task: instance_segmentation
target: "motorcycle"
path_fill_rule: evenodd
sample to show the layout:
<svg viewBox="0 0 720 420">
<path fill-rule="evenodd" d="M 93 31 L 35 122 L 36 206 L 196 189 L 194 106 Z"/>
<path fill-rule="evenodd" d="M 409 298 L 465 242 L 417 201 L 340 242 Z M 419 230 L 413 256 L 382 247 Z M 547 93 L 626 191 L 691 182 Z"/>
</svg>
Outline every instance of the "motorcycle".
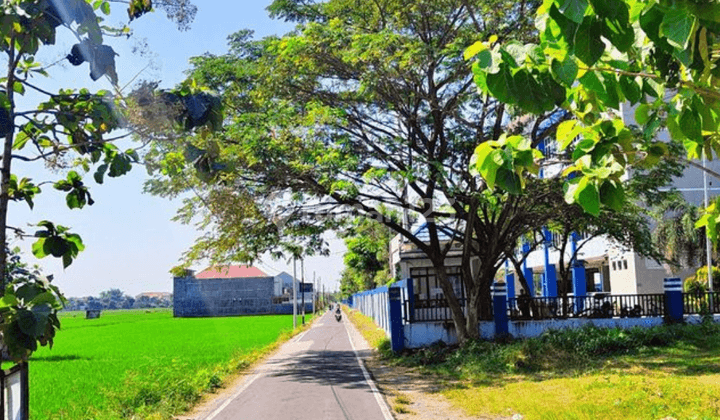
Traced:
<svg viewBox="0 0 720 420">
<path fill-rule="evenodd" d="M 339 306 L 335 313 L 335 317 L 336 321 L 340 322 L 341 320 L 342 314 L 340 309 Z"/>
</svg>

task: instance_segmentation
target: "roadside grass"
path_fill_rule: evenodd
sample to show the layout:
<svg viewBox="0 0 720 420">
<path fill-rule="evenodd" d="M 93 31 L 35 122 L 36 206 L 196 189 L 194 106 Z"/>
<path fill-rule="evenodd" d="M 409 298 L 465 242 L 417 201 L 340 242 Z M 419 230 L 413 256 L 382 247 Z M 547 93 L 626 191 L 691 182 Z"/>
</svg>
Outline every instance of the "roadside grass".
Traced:
<svg viewBox="0 0 720 420">
<path fill-rule="evenodd" d="M 357 310 L 351 309 L 346 306 L 345 308 L 345 312 L 355 326 L 371 347 L 379 349 L 384 352 L 390 351 L 390 342 L 384 331 L 376 325 L 372 319 L 364 315 Z"/>
<path fill-rule="evenodd" d="M 622 418 L 657 420 L 666 418 L 707 420 L 720 418 L 720 324 L 702 324 L 698 325 L 674 325 L 626 330 L 590 328 L 564 331 L 551 331 L 538 338 L 505 342 L 473 341 L 461 348 L 438 343 L 428 348 L 395 355 L 387 351 L 380 351 L 388 363 L 411 367 L 436 378 L 443 386 L 441 393 L 472 416 L 484 417 L 520 415 L 523 420 L 578 420 Z"/>
<path fill-rule="evenodd" d="M 30 358 L 30 418 L 66 420 L 168 419 L 189 409 L 206 393 L 220 387 L 228 376 L 249 366 L 293 335 L 291 316 L 283 315 L 210 318 L 173 318 L 171 310 L 103 311 L 100 319 L 86 320 L 81 312 L 61 313 L 62 328 L 57 335 L 53 349 L 41 348 Z"/>
</svg>

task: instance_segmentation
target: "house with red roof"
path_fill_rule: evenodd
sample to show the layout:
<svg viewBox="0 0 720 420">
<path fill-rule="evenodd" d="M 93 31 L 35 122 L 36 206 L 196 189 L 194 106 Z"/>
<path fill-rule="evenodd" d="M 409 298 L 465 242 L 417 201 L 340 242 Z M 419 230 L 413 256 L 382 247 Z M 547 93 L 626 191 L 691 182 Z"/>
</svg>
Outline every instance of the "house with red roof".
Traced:
<svg viewBox="0 0 720 420">
<path fill-rule="evenodd" d="M 173 306 L 174 317 L 228 316 L 257 314 L 292 313 L 292 303 L 282 299 L 286 280 L 281 276 L 271 276 L 256 267 L 243 265 L 230 265 L 226 266 L 211 266 L 197 273 L 189 270 L 182 277 L 174 277 Z M 312 310 L 311 304 L 305 311 Z"/>
<path fill-rule="evenodd" d="M 231 266 L 209 267 L 195 275 L 195 278 L 200 279 L 218 279 L 222 278 L 226 279 L 233 278 L 242 278 L 265 277 L 269 276 L 261 270 L 253 266 L 238 265 L 240 266 Z"/>
</svg>

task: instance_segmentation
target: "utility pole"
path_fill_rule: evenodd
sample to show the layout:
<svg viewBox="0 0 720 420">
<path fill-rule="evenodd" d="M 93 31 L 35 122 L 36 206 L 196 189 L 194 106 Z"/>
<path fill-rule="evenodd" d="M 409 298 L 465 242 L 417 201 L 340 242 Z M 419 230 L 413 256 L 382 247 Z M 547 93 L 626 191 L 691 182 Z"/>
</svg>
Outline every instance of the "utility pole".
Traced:
<svg viewBox="0 0 720 420">
<path fill-rule="evenodd" d="M 302 303 L 302 325 L 305 325 L 305 281 L 304 272 L 304 258 L 302 258 L 301 261 L 301 291 L 302 295 L 301 299 Z"/>
<path fill-rule="evenodd" d="M 712 246 L 708 229 L 706 226 L 706 254 L 708 277 L 709 302 L 710 308 L 710 313 L 713 313 L 714 308 L 713 295 L 714 289 L 713 291 L 712 252 Z M 704 203 L 706 209 L 708 206 L 708 190 L 707 171 L 703 170 L 703 181 Z M 705 169 L 706 163 L 706 158 L 703 152 L 703 168 Z"/>
<path fill-rule="evenodd" d="M 312 296 L 313 308 L 312 312 L 315 313 L 316 311 L 316 300 L 317 302 L 316 295 L 317 290 L 316 281 L 316 274 L 314 270 L 313 273 L 313 290 L 311 296 Z"/>
<path fill-rule="evenodd" d="M 297 286 L 296 277 L 297 279 L 296 272 L 296 258 L 297 257 L 293 256 L 293 329 L 297 328 Z"/>
</svg>

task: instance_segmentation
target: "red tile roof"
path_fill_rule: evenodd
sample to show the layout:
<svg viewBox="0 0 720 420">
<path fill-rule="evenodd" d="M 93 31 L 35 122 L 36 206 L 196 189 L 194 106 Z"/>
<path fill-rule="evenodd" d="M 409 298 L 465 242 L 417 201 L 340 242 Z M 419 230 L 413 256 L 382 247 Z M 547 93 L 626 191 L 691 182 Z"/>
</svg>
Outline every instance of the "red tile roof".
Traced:
<svg viewBox="0 0 720 420">
<path fill-rule="evenodd" d="M 199 279 L 232 278 L 259 277 L 268 277 L 268 275 L 256 267 L 240 265 L 242 266 L 231 266 L 209 267 L 194 276 Z"/>
</svg>

